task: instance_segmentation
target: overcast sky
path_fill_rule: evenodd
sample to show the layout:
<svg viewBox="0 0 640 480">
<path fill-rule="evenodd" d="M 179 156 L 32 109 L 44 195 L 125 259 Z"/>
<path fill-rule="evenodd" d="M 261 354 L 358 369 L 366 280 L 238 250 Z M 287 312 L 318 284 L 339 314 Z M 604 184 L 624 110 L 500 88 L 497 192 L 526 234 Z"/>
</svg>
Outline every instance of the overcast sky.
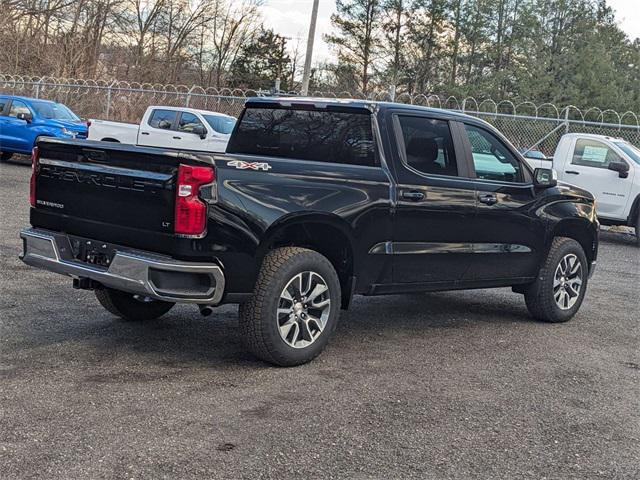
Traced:
<svg viewBox="0 0 640 480">
<path fill-rule="evenodd" d="M 312 0 L 267 0 L 266 5 L 262 8 L 266 26 L 273 28 L 275 32 L 290 38 L 293 46 L 298 39 L 303 50 L 306 43 L 311 12 Z M 618 22 L 622 28 L 632 39 L 640 37 L 640 0 L 608 0 L 609 5 L 616 9 Z M 335 11 L 335 0 L 320 0 L 319 12 L 314 51 L 314 63 L 320 60 L 325 60 L 331 57 L 331 52 L 328 46 L 322 39 L 322 35 L 331 30 L 330 17 Z"/>
</svg>

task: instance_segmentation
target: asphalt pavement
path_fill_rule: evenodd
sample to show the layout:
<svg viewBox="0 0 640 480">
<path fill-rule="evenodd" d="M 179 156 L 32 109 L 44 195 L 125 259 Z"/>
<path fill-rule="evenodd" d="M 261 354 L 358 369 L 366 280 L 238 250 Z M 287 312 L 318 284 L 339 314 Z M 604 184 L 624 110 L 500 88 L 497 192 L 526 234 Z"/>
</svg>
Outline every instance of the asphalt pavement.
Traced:
<svg viewBox="0 0 640 480">
<path fill-rule="evenodd" d="M 324 353 L 311 364 L 289 369 L 274 368 L 245 353 L 238 335 L 236 306 L 223 306 L 204 319 L 194 307 L 178 306 L 160 320 L 140 324 L 120 321 L 101 308 L 91 292 L 72 290 L 70 279 L 28 267 L 19 261 L 19 229 L 28 224 L 28 168 L 14 163 L 0 164 L 0 479 L 143 479 L 240 478 L 469 479 L 473 478 L 640 479 L 640 251 L 629 234 L 603 233 L 598 268 L 580 313 L 569 324 L 551 325 L 530 320 L 522 297 L 507 289 L 365 298 L 357 296 Z"/>
</svg>

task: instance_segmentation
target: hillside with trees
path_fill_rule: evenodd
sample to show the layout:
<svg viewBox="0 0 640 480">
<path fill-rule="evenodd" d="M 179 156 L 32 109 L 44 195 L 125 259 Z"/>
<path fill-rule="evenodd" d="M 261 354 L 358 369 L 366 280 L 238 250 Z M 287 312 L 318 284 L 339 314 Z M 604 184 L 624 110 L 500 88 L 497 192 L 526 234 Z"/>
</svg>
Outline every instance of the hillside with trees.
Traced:
<svg viewBox="0 0 640 480">
<path fill-rule="evenodd" d="M 311 90 L 363 93 L 393 89 L 397 92 L 424 93 L 553 103 L 640 111 L 640 40 L 631 41 L 618 26 L 606 0 L 337 0 L 332 32 L 321 32 L 335 54 L 335 60 L 314 66 Z M 282 90 L 299 89 L 303 46 L 262 26 L 260 10 L 265 0 L 0 0 L 0 60 L 2 73 L 158 83 L 198 84 L 207 87 L 271 88 L 279 77 Z"/>
</svg>

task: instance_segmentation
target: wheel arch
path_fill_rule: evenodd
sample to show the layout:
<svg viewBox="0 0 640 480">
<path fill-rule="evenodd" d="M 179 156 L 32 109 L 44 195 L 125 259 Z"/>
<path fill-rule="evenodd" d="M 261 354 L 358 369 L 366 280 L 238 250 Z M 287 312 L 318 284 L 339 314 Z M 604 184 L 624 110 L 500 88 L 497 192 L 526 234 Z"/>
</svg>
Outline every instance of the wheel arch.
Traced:
<svg viewBox="0 0 640 480">
<path fill-rule="evenodd" d="M 595 259 L 597 255 L 597 230 L 594 229 L 593 224 L 586 219 L 580 218 L 572 218 L 563 220 L 555 225 L 552 234 L 548 241 L 547 250 L 548 252 L 555 237 L 565 237 L 570 238 L 578 242 L 581 246 L 584 252 L 590 267 L 591 264 Z"/>
<path fill-rule="evenodd" d="M 638 227 L 637 223 L 640 219 L 640 194 L 638 194 L 634 200 L 631 207 L 627 221 L 627 226 Z"/>
<path fill-rule="evenodd" d="M 257 251 L 258 264 L 261 264 L 265 255 L 274 248 L 289 246 L 296 246 L 312 249 L 322 254 L 332 263 L 339 277 L 342 291 L 342 308 L 347 308 L 351 298 L 355 281 L 355 254 L 354 241 L 351 229 L 346 222 L 336 215 L 327 213 L 309 213 L 305 212 L 287 215 L 279 219 L 270 226 L 264 234 Z"/>
</svg>

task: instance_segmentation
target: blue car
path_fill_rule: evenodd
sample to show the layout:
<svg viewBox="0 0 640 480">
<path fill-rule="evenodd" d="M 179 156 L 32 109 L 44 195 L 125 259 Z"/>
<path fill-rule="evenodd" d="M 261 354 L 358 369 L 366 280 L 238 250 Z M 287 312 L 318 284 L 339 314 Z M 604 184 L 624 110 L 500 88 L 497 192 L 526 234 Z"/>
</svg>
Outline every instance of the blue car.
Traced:
<svg viewBox="0 0 640 480">
<path fill-rule="evenodd" d="M 39 137 L 79 138 L 83 139 L 87 138 L 88 130 L 87 125 L 65 105 L 50 101 L 32 98 L 8 95 L 0 95 L 0 160 L 7 160 L 15 153 L 29 155 Z"/>
</svg>

